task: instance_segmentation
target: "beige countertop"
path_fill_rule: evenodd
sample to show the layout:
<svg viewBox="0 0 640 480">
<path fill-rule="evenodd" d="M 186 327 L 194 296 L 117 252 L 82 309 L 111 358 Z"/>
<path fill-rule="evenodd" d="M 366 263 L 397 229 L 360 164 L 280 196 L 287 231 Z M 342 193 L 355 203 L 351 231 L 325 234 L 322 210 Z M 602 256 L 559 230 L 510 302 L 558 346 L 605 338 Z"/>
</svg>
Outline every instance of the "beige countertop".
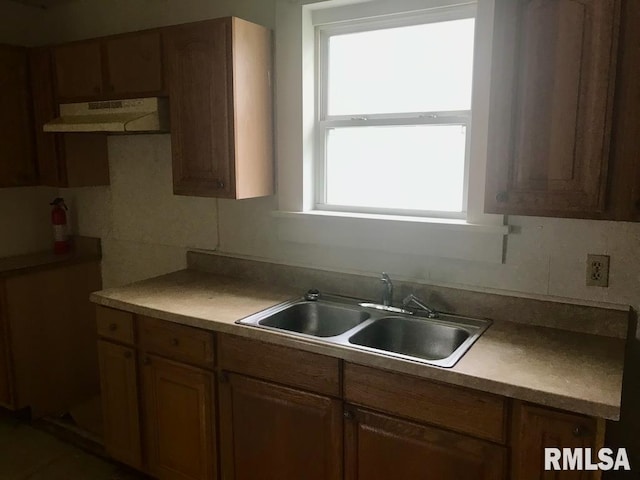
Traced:
<svg viewBox="0 0 640 480">
<path fill-rule="evenodd" d="M 29 273 L 69 265 L 91 261 L 98 261 L 101 259 L 99 241 L 95 239 L 82 238 L 82 241 L 78 241 L 75 249 L 71 252 L 67 254 L 55 254 L 51 251 L 38 252 L 27 254 L 0 258 L 0 278 L 10 276 Z"/>
<path fill-rule="evenodd" d="M 243 336 L 333 356 L 357 363 L 409 374 L 597 417 L 613 420 L 619 420 L 624 359 L 625 340 L 505 321 L 495 321 L 453 368 L 446 369 L 370 353 L 278 332 L 234 324 L 235 321 L 286 300 L 299 296 L 306 290 L 303 286 L 298 290 L 192 270 L 185 270 L 121 287 L 93 293 L 90 300 L 98 304 L 196 327 Z"/>
</svg>

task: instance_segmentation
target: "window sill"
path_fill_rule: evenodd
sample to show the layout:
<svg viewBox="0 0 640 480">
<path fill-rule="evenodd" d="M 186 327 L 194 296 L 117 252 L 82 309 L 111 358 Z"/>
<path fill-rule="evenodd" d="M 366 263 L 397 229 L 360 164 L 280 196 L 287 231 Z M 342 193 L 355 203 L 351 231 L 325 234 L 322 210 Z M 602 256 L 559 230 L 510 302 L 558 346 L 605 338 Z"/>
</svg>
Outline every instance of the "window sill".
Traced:
<svg viewBox="0 0 640 480">
<path fill-rule="evenodd" d="M 312 210 L 303 212 L 289 211 L 273 211 L 272 215 L 277 218 L 299 219 L 306 218 L 331 218 L 354 219 L 392 222 L 396 224 L 408 223 L 409 224 L 420 224 L 430 228 L 463 232 L 489 233 L 506 235 L 510 233 L 510 225 L 499 225 L 470 223 L 465 220 L 459 219 L 436 218 L 432 217 L 405 216 L 332 211 L 318 210 Z M 393 226 L 390 222 L 389 226 Z"/>
<path fill-rule="evenodd" d="M 374 251 L 383 253 L 457 259 L 469 261 L 497 263 L 503 263 L 503 249 L 505 236 L 509 233 L 509 226 L 497 224 L 472 224 L 463 220 L 367 214 L 315 210 L 306 212 L 284 211 L 275 211 L 271 214 L 278 219 L 277 226 L 280 240 L 300 244 Z"/>
</svg>

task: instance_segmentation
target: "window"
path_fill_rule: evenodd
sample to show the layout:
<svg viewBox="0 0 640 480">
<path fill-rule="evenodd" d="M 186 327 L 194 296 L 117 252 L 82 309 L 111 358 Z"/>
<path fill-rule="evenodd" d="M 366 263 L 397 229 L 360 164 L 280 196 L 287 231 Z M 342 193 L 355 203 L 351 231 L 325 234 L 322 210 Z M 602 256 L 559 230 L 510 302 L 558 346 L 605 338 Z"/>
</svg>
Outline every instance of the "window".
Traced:
<svg viewBox="0 0 640 480">
<path fill-rule="evenodd" d="M 316 124 L 316 209 L 324 210 L 454 218 L 466 218 L 470 135 L 474 40 L 474 9 L 466 6 L 430 10 L 426 13 L 323 25 L 316 27 L 318 70 L 316 92 L 318 103 L 318 116 Z"/>
</svg>

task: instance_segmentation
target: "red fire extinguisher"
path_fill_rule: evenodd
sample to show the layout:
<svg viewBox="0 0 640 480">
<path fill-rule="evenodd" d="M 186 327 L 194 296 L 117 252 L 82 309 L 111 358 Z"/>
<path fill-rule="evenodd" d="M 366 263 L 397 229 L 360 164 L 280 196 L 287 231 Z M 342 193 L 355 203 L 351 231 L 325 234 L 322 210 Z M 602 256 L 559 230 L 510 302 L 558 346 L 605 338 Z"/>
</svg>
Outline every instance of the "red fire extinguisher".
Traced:
<svg viewBox="0 0 640 480">
<path fill-rule="evenodd" d="M 70 241 L 67 230 L 67 213 L 66 215 L 67 207 L 63 198 L 55 198 L 49 205 L 53 206 L 51 213 L 51 219 L 53 227 L 54 241 L 54 254 L 64 254 L 69 253 L 71 248 Z"/>
</svg>

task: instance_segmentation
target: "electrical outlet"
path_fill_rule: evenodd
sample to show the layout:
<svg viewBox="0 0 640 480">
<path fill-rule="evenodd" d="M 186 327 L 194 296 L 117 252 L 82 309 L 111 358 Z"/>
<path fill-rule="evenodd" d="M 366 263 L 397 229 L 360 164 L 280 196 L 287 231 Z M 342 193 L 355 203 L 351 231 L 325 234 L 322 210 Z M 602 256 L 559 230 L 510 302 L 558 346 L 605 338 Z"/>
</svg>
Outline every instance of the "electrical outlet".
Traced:
<svg viewBox="0 0 640 480">
<path fill-rule="evenodd" d="M 601 255 L 587 254 L 586 281 L 586 285 L 591 286 L 608 287 L 609 281 L 609 269 L 610 257 L 607 255 Z"/>
</svg>

